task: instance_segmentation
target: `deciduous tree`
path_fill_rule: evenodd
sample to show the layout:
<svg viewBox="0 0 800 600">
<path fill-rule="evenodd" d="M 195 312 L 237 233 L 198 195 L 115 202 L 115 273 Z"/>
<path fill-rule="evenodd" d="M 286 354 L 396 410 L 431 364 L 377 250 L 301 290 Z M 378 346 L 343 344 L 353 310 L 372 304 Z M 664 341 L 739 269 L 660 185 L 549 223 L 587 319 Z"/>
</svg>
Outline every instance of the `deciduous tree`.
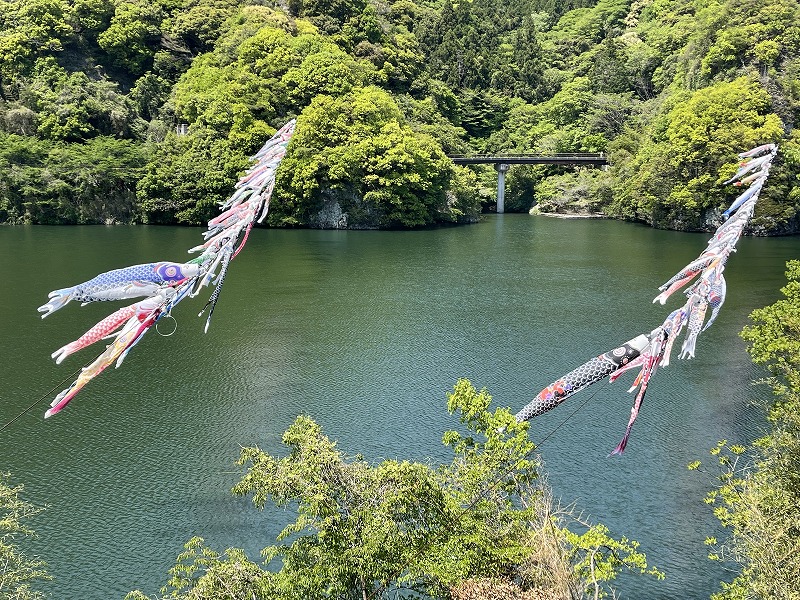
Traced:
<svg viewBox="0 0 800 600">
<path fill-rule="evenodd" d="M 278 535 L 278 543 L 261 551 L 269 566 L 266 570 L 249 560 L 241 550 L 229 549 L 222 555 L 205 546 L 201 538 L 191 539 L 172 571 L 167 591 L 170 598 L 216 600 L 242 598 L 289 600 L 388 598 L 405 591 L 433 598 L 469 598 L 476 589 L 489 599 L 511 591 L 517 598 L 603 596 L 608 584 L 623 568 L 646 573 L 647 565 L 635 542 L 613 539 L 603 526 L 580 525 L 581 532 L 563 531 L 564 515 L 553 514 L 547 489 L 537 484 L 539 464 L 524 423 L 518 423 L 507 409 L 490 410 L 491 398 L 485 390 L 478 392 L 467 380 L 460 380 L 448 398 L 448 409 L 457 414 L 462 428 L 444 433 L 443 442 L 453 450 L 453 461 L 439 467 L 401 460 L 386 460 L 372 467 L 361 456 L 347 457 L 310 417 L 299 416 L 282 437 L 289 454 L 278 458 L 256 447 L 244 448 L 238 463 L 249 467 L 233 493 L 250 496 L 259 509 L 271 504 L 296 511 L 296 518 Z M 130 600 L 146 598 L 139 592 L 129 595 Z"/>
<path fill-rule="evenodd" d="M 10 473 L 0 473 L 0 598 L 12 600 L 43 600 L 45 595 L 31 586 L 36 582 L 50 579 L 45 569 L 46 565 L 41 559 L 27 555 L 19 544 L 24 538 L 34 535 L 33 530 L 27 526 L 27 520 L 44 510 L 35 506 L 21 496 L 25 488 L 21 484 L 12 485 Z"/>
</svg>

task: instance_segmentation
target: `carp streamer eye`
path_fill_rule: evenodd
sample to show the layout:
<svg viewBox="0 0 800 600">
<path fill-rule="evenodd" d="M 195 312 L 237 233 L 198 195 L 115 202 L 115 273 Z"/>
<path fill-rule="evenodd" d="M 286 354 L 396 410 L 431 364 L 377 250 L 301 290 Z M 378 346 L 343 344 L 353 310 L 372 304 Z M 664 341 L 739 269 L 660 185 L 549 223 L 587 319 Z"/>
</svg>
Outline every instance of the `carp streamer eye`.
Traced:
<svg viewBox="0 0 800 600">
<path fill-rule="evenodd" d="M 222 205 L 220 214 L 208 222 L 208 229 L 204 234 L 205 243 L 188 250 L 201 255 L 186 264 L 164 261 L 118 269 L 101 274 L 83 284 L 50 292 L 48 303 L 38 308 L 43 318 L 74 300 L 84 303 L 145 297 L 145 299 L 106 318 L 77 340 L 51 354 L 58 364 L 69 354 L 100 339 L 114 338 L 105 351 L 65 390 L 60 393 L 45 414 L 45 418 L 60 412 L 85 385 L 115 361 L 119 367 L 126 355 L 153 326 L 159 335 L 170 338 L 177 330 L 177 322 L 170 312 L 184 298 L 197 296 L 200 290 L 210 284 L 216 268 L 221 265 L 221 272 L 207 306 L 210 310 L 205 325 L 206 332 L 230 262 L 243 247 L 254 224 L 266 217 L 278 167 L 286 153 L 296 122 L 291 120 L 269 140 L 251 160 L 253 164 L 235 186 L 235 190 Z M 122 326 L 118 332 L 108 335 Z"/>
</svg>

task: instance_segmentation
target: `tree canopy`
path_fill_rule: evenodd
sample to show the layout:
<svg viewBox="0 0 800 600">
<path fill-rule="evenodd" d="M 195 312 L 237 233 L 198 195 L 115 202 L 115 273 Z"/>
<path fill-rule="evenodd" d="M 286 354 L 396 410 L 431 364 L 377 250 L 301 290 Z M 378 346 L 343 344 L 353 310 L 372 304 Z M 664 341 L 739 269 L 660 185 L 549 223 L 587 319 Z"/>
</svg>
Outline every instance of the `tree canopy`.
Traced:
<svg viewBox="0 0 800 600">
<path fill-rule="evenodd" d="M 45 569 L 46 565 L 41 559 L 27 555 L 22 546 L 23 539 L 35 534 L 27 524 L 27 520 L 39 513 L 42 509 L 35 506 L 21 496 L 25 487 L 20 484 L 15 485 L 11 484 L 11 475 L 7 473 L 0 473 L 0 597 L 16 600 L 40 600 L 46 597 L 31 584 L 50 578 Z"/>
<path fill-rule="evenodd" d="M 255 447 L 243 449 L 238 463 L 248 469 L 232 493 L 249 497 L 260 510 L 271 503 L 297 514 L 278 536 L 277 544 L 263 549 L 264 566 L 250 560 L 241 549 L 227 549 L 223 555 L 206 546 L 201 538 L 192 538 L 179 557 L 164 592 L 170 598 L 200 599 L 249 598 L 280 599 L 387 598 L 399 593 L 417 593 L 432 598 L 482 598 L 605 597 L 615 576 L 624 569 L 661 577 L 630 539 L 613 539 L 606 527 L 584 523 L 565 512 L 556 512 L 545 485 L 538 481 L 539 463 L 525 423 L 518 423 L 508 409 L 490 409 L 491 398 L 485 390 L 478 392 L 467 380 L 460 380 L 448 398 L 448 410 L 457 414 L 462 428 L 444 433 L 443 442 L 453 450 L 453 461 L 438 467 L 397 459 L 370 465 L 360 456 L 346 456 L 309 416 L 299 416 L 282 437 L 289 454 L 280 458 Z M 132 592 L 130 600 L 147 598 L 139 592 Z"/>
<path fill-rule="evenodd" d="M 439 0 L 293 0 L 285 4 L 259 0 L 8 0 L 0 24 L 0 155 L 13 156 L 18 143 L 59 148 L 76 163 L 94 138 L 124 140 L 145 165 L 146 177 L 131 177 L 133 201 L 109 199 L 109 213 L 73 211 L 27 182 L 53 177 L 46 164 L 13 163 L 13 168 L 30 172 L 27 178 L 6 177 L 0 191 L 7 222 L 115 222 L 200 223 L 227 193 L 252 152 L 288 119 L 299 117 L 298 135 L 280 177 L 289 187 L 275 199 L 272 226 L 410 227 L 474 220 L 493 203 L 496 174 L 491 168 L 444 165 L 445 153 L 605 152 L 612 158 L 609 171 L 515 166 L 508 178 L 510 210 L 590 211 L 677 229 L 710 229 L 732 194 L 721 187 L 737 153 L 759 143 L 778 142 L 782 151 L 752 227 L 759 233 L 792 233 L 798 226 L 797 135 L 793 132 L 800 105 L 799 34 L 800 3 L 795 0 L 583 0 L 557 3 L 540 0 Z M 380 103 L 394 105 L 400 113 L 359 140 L 357 119 L 348 121 L 347 142 L 321 138 L 304 147 L 316 134 L 305 127 L 327 127 L 318 114 L 322 106 L 338 112 L 355 98 L 380 96 Z M 324 142 L 326 157 L 352 161 L 372 152 L 371 163 L 349 171 L 337 171 L 344 163 L 322 167 L 318 154 Z M 61 196 L 82 196 L 67 177 Z M 399 145 L 404 149 L 390 159 L 385 149 Z"/>
</svg>

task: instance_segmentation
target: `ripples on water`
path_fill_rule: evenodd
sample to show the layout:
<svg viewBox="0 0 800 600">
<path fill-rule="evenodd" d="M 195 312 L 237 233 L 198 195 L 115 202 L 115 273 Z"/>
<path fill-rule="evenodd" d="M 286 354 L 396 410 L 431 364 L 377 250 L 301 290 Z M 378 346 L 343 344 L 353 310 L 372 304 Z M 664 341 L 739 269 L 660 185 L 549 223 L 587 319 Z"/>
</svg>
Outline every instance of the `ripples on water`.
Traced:
<svg viewBox="0 0 800 600">
<path fill-rule="evenodd" d="M 62 414 L 43 422 L 44 402 L 0 436 L 1 469 L 10 470 L 32 499 L 50 506 L 33 524 L 39 535 L 32 548 L 49 562 L 55 581 L 47 588 L 58 598 L 108 599 L 136 588 L 156 594 L 184 541 L 201 534 L 215 549 L 242 545 L 254 560 L 292 515 L 281 511 L 259 512 L 228 492 L 239 474 L 233 463 L 241 446 L 256 444 L 271 452 L 283 453 L 279 437 L 299 413 L 312 416 L 347 454 L 362 453 L 371 460 L 396 457 L 437 462 L 449 459 L 440 435 L 456 425 L 446 411 L 445 394 L 460 376 L 488 389 L 498 403 L 517 410 L 550 381 L 588 359 L 658 325 L 678 301 L 652 306 L 657 286 L 701 252 L 707 236 L 660 231 L 612 221 L 565 221 L 504 214 L 474 226 L 411 232 L 254 231 L 245 251 L 233 262 L 208 335 L 203 335 L 199 299 L 176 308 L 178 331 L 170 338 L 149 334 L 117 370 L 109 370 L 89 385 Z M 762 414 L 748 402 L 765 394 L 749 385 L 761 373 L 753 367 L 737 335 L 751 310 L 777 299 L 786 260 L 798 256 L 798 238 L 742 239 L 726 270 L 729 296 L 715 325 L 700 337 L 695 361 L 675 361 L 655 377 L 623 458 L 605 458 L 624 432 L 632 399 L 626 392 L 630 379 L 596 385 L 532 424 L 556 495 L 622 535 L 639 540 L 651 563 L 666 571 L 667 581 L 628 577 L 619 580 L 623 598 L 707 597 L 726 574 L 706 558 L 705 536 L 716 534 L 715 520 L 701 498 L 713 482 L 685 469 L 688 462 L 703 458 L 719 438 L 747 443 L 763 428 Z M 100 351 L 87 350 L 56 367 L 48 355 L 114 309 L 111 305 L 69 306 L 41 322 L 36 311 L 50 290 L 84 281 L 101 271 L 156 260 L 178 260 L 199 240 L 200 230 L 146 227 L 0 228 L 5 288 L 0 290 L 3 330 L 0 340 L 5 366 L 0 415 L 4 423 Z"/>
</svg>

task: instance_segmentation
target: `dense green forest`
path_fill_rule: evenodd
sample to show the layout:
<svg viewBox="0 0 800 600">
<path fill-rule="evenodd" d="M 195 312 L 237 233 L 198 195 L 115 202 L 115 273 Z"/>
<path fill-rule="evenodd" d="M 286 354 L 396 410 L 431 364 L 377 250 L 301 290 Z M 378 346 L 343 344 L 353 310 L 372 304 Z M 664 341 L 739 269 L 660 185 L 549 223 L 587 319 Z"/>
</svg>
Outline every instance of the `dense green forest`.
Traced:
<svg viewBox="0 0 800 600">
<path fill-rule="evenodd" d="M 511 211 L 592 212 L 679 229 L 712 229 L 735 193 L 721 185 L 735 168 L 736 153 L 761 143 L 778 142 L 782 148 L 752 226 L 755 233 L 784 233 L 798 230 L 800 144 L 793 128 L 800 109 L 800 5 L 796 0 L 468 0 L 287 0 L 4 0 L 0 23 L 0 221 L 8 223 L 203 223 L 227 195 L 253 152 L 286 120 L 298 118 L 296 136 L 280 169 L 269 221 L 271 225 L 327 226 L 326 215 L 345 213 L 349 227 L 405 227 L 474 220 L 494 203 L 496 175 L 492 167 L 456 168 L 446 154 L 474 152 L 607 152 L 613 165 L 607 171 L 544 166 L 511 168 L 505 206 Z"/>
</svg>

